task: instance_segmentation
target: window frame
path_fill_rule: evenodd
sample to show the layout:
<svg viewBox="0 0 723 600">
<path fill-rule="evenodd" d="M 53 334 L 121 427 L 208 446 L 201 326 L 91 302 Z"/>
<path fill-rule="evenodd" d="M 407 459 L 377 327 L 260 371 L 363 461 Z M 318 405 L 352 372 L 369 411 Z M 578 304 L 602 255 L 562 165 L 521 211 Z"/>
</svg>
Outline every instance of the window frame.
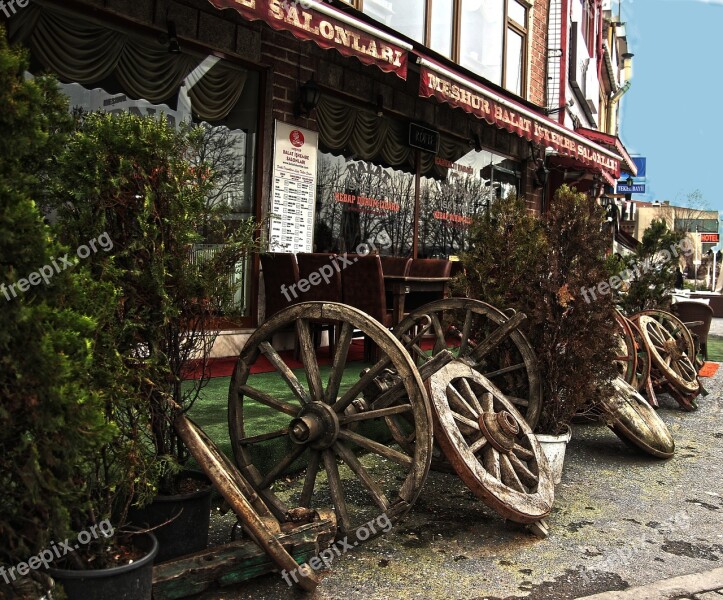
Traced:
<svg viewBox="0 0 723 600">
<path fill-rule="evenodd" d="M 527 0 L 498 0 L 503 5 L 503 21 L 504 25 L 502 47 L 500 48 L 502 69 L 500 82 L 492 82 L 517 95 L 506 85 L 507 75 L 507 47 L 510 29 L 522 37 L 522 68 L 519 97 L 527 99 L 528 89 L 530 26 L 531 11 L 533 7 L 532 3 Z M 451 34 L 452 44 L 450 60 L 460 65 L 460 53 L 462 9 L 462 0 L 453 0 L 452 5 Z M 424 0 L 424 23 L 423 42 L 424 46 L 434 51 L 431 46 L 432 26 L 431 18 L 433 0 Z M 519 23 L 509 16 L 509 2 L 515 2 L 525 10 L 525 23 Z M 363 13 L 364 9 L 364 0 L 340 0 L 348 5 Z M 586 4 L 595 0 L 581 0 Z"/>
</svg>

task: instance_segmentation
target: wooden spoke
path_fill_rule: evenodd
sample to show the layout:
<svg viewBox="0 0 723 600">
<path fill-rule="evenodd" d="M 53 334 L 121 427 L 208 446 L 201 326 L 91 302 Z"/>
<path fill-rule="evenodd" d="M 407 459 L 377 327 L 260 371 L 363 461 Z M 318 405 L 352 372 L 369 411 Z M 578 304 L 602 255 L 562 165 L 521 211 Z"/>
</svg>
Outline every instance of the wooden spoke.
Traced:
<svg viewBox="0 0 723 600">
<path fill-rule="evenodd" d="M 490 372 L 484 373 L 485 377 L 489 379 L 505 374 L 520 370 L 525 369 L 525 363 L 520 363 Z"/>
<path fill-rule="evenodd" d="M 310 391 L 312 400 L 319 401 L 324 401 L 324 392 L 314 345 L 308 320 L 304 319 L 299 319 L 296 324 L 302 362 L 303 362 Z"/>
<path fill-rule="evenodd" d="M 517 456 L 522 458 L 523 460 L 528 461 L 534 458 L 534 453 L 531 451 L 523 447 L 518 444 L 515 444 L 512 450 Z"/>
<path fill-rule="evenodd" d="M 486 471 L 495 478 L 499 480 L 501 476 L 500 465 L 500 456 L 498 451 L 488 444 L 483 451 L 483 463 Z"/>
<path fill-rule="evenodd" d="M 385 513 L 388 509 L 390 504 L 383 491 L 373 478 L 359 461 L 353 452 L 342 444 L 338 442 L 334 444 L 334 449 L 339 456 L 349 467 L 369 492 L 377 506 Z"/>
<path fill-rule="evenodd" d="M 526 493 L 527 491 L 517 475 L 507 455 L 502 454 L 500 457 L 500 469 L 502 481 L 512 488 L 519 492 Z"/>
<path fill-rule="evenodd" d="M 504 323 L 475 348 L 471 356 L 474 361 L 479 362 L 496 347 L 507 337 L 518 328 L 521 323 L 527 318 L 523 313 L 517 313 Z"/>
<path fill-rule="evenodd" d="M 334 403 L 333 408 L 336 413 L 342 413 L 346 408 L 384 369 L 388 367 L 392 359 L 388 356 L 384 356 L 363 375 L 350 389 L 345 392 L 343 396 Z"/>
<path fill-rule="evenodd" d="M 302 491 L 299 503 L 301 507 L 311 508 L 310 507 L 317 476 L 319 470 L 321 458 L 321 452 L 317 450 L 311 450 L 309 462 L 306 472 Z"/>
<path fill-rule="evenodd" d="M 452 415 L 455 421 L 456 421 L 474 430 L 479 431 L 479 425 L 478 423 L 467 418 L 453 411 L 452 410 Z"/>
<path fill-rule="evenodd" d="M 467 310 L 465 315 L 465 319 L 462 331 L 461 343 L 459 349 L 458 355 L 461 357 L 467 354 L 469 350 L 469 338 L 474 318 L 474 314 L 471 310 Z"/>
<path fill-rule="evenodd" d="M 337 516 L 341 523 L 341 528 L 342 532 L 349 532 L 351 529 L 351 523 L 346 504 L 341 480 L 335 455 L 331 450 L 323 450 L 323 460 L 327 475 L 330 492 Z"/>
<path fill-rule="evenodd" d="M 297 416 L 299 412 L 299 408 L 287 403 L 274 398 L 265 392 L 246 385 L 239 386 L 239 392 L 253 400 L 293 417 Z"/>
<path fill-rule="evenodd" d="M 538 484 L 538 477 L 533 473 L 528 468 L 514 453 L 510 453 L 508 456 L 509 461 L 514 468 L 521 482 L 531 489 Z"/>
<path fill-rule="evenodd" d="M 475 454 L 487 444 L 487 439 L 483 436 L 480 437 L 480 438 L 471 445 L 469 447 L 470 451 L 474 454 Z"/>
<path fill-rule="evenodd" d="M 287 455 L 270 471 L 266 475 L 258 485 L 258 489 L 263 490 L 267 488 L 281 475 L 303 454 L 306 449 L 306 446 L 297 446 L 292 449 L 292 451 Z"/>
<path fill-rule="evenodd" d="M 261 351 L 277 370 L 279 374 L 302 404 L 307 404 L 310 400 L 309 396 L 292 371 L 284 362 L 280 355 L 276 351 L 269 342 L 264 342 L 260 344 Z"/>
<path fill-rule="evenodd" d="M 507 396 L 507 399 L 517 406 L 526 407 L 529 405 L 529 401 L 525 399 L 512 396 Z"/>
<path fill-rule="evenodd" d="M 372 410 L 350 415 L 345 415 L 339 416 L 339 421 L 340 425 L 345 425 L 354 422 L 376 419 L 398 414 L 408 413 L 412 412 L 412 407 L 408 404 L 403 405 L 398 405 L 376 410 Z"/>
<path fill-rule="evenodd" d="M 284 428 L 268 433 L 242 438 L 237 442 L 241 445 L 248 445 L 265 441 L 288 435 L 288 428 Z"/>
<path fill-rule="evenodd" d="M 351 344 L 353 333 L 353 326 L 346 321 L 342 326 L 338 342 L 335 349 L 333 364 L 329 378 L 325 399 L 326 403 L 331 404 L 335 403 L 336 401 L 347 360 L 348 352 Z"/>
<path fill-rule="evenodd" d="M 433 354 L 436 354 L 442 350 L 446 348 L 446 341 L 444 332 L 438 316 L 436 313 L 432 313 L 428 316 L 430 316 L 435 335 L 435 343 L 433 349 Z"/>
<path fill-rule="evenodd" d="M 461 379 L 459 382 L 459 389 L 464 397 L 467 401 L 472 403 L 476 411 L 478 416 L 483 412 L 484 412 L 479 400 L 471 388 L 471 387 L 466 379 Z"/>
<path fill-rule="evenodd" d="M 462 409 L 462 411 L 466 411 L 467 414 L 472 416 L 473 418 L 477 418 L 482 413 L 476 411 L 465 399 L 459 391 L 452 386 L 450 386 L 448 390 L 448 400 L 457 407 Z"/>
<path fill-rule="evenodd" d="M 339 438 L 346 440 L 372 452 L 399 464 L 403 466 L 409 466 L 413 463 L 411 457 L 380 443 L 348 430 L 341 430 L 339 434 Z"/>
<path fill-rule="evenodd" d="M 487 392 L 482 395 L 481 402 L 482 408 L 484 412 L 494 412 L 494 399 L 492 393 Z"/>
</svg>

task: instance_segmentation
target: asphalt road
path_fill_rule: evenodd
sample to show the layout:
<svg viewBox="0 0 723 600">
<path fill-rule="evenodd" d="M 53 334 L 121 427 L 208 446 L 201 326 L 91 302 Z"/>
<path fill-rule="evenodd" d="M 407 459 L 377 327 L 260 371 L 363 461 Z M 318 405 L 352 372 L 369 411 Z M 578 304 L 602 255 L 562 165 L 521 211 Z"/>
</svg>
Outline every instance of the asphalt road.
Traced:
<svg viewBox="0 0 723 600">
<path fill-rule="evenodd" d="M 337 559 L 312 598 L 355 600 L 424 598 L 465 599 L 572 599 L 607 590 L 619 590 L 670 577 L 713 569 L 723 563 L 723 368 L 713 378 L 703 380 L 711 395 L 699 400 L 700 408 L 696 413 L 683 413 L 671 398 L 663 396 L 660 414 L 676 440 L 676 456 L 666 462 L 650 457 L 626 446 L 605 426 L 576 424 L 568 447 L 562 482 L 556 489 L 555 507 L 549 519 L 552 531 L 547 539 L 538 539 L 516 524 L 507 523 L 474 497 L 454 475 L 431 472 L 421 496 L 406 519 L 385 535 Z M 275 573 L 238 587 L 222 589 L 199 597 L 203 600 L 262 599 L 275 600 L 301 597 Z"/>
</svg>

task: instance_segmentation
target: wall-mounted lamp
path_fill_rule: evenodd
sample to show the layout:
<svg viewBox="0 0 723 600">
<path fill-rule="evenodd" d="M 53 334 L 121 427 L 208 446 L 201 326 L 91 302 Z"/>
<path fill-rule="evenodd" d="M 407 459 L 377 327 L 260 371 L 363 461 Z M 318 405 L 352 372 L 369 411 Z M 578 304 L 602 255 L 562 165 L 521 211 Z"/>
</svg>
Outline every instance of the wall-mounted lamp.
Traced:
<svg viewBox="0 0 723 600">
<path fill-rule="evenodd" d="M 549 169 L 546 168 L 544 164 L 540 164 L 535 172 L 535 181 L 534 183 L 535 187 L 543 187 L 546 185 L 549 173 Z"/>
<path fill-rule="evenodd" d="M 299 96 L 295 105 L 295 116 L 309 115 L 313 109 L 317 106 L 321 95 L 321 91 L 313 78 L 299 87 Z"/>
<path fill-rule="evenodd" d="M 181 52 L 179 41 L 177 37 L 177 34 L 175 22 L 171 20 L 167 20 L 168 46 L 168 52 L 173 54 L 177 54 Z"/>
<path fill-rule="evenodd" d="M 625 182 L 628 187 L 632 187 L 634 184 L 634 180 L 632 176 L 628 176 L 628 177 Z"/>
</svg>

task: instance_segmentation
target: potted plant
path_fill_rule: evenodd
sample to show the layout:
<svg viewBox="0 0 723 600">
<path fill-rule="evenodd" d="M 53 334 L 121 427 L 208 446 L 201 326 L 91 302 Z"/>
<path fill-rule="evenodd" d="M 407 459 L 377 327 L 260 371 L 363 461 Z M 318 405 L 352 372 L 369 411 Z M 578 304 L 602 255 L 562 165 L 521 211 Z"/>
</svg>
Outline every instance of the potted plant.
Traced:
<svg viewBox="0 0 723 600">
<path fill-rule="evenodd" d="M 609 390 L 610 382 L 615 376 L 614 359 L 614 307 L 612 294 L 598 294 L 594 302 L 583 293 L 608 279 L 605 260 L 608 242 L 603 227 L 603 210 L 584 194 L 563 185 L 557 192 L 548 212 L 540 218 L 528 214 L 524 201 L 511 197 L 501 199 L 491 207 L 489 214 L 476 219 L 471 229 L 471 248 L 463 257 L 466 272 L 460 283 L 468 294 L 502 308 L 513 308 L 527 315 L 526 333 L 536 352 L 542 375 L 544 399 L 537 434 L 558 437 L 558 444 L 569 440 L 569 424 L 577 413 L 591 410 Z"/>
<path fill-rule="evenodd" d="M 67 105 L 52 78 L 23 79 L 28 64 L 25 52 L 7 47 L 4 32 L 0 29 L 0 100 L 4 108 L 0 116 L 0 188 L 0 288 L 2 307 L 0 313 L 0 481 L 4 495 L 0 507 L 0 574 L 13 598 L 37 598 L 49 592 L 52 582 L 39 569 L 62 565 L 61 557 L 86 569 L 108 566 L 131 570 L 132 588 L 150 587 L 150 567 L 143 574 L 137 569 L 153 563 L 152 536 L 145 537 L 152 546 L 144 559 L 144 551 L 121 533 L 122 519 L 100 536 L 87 533 L 110 517 L 115 500 L 134 479 L 142 477 L 144 466 L 134 456 L 138 446 L 120 439 L 123 425 L 114 421 L 115 411 L 124 412 L 130 407 L 114 404 L 111 396 L 122 388 L 122 373 L 116 373 L 111 364 L 104 367 L 99 358 L 104 355 L 96 314 L 113 298 L 113 289 L 93 283 L 81 270 L 56 268 L 58 257 L 71 255 L 71 250 L 56 243 L 35 201 L 47 195 L 49 182 L 54 178 L 53 159 L 60 151 L 72 126 Z M 150 595 L 128 595 L 116 584 L 114 598 L 150 599 Z M 123 554 L 129 551 L 139 560 L 131 567 L 124 563 Z M 79 598 L 100 598 L 89 586 Z"/>
<path fill-rule="evenodd" d="M 58 228 L 67 245 L 82 244 L 93 232 L 102 231 L 108 245 L 84 259 L 95 281 L 109 284 L 120 294 L 114 312 L 104 316 L 103 323 L 114 332 L 113 346 L 126 368 L 135 373 L 135 384 L 131 392 L 151 418 L 144 442 L 153 467 L 143 486 L 135 486 L 131 522 L 154 528 L 161 542 L 159 561 L 203 549 L 207 545 L 211 487 L 205 477 L 184 470 L 190 456 L 172 426 L 169 398 L 187 412 L 208 380 L 208 362 L 217 331 L 214 322 L 219 315 L 231 316 L 235 286 L 229 275 L 254 247 L 255 224 L 251 221 L 227 221 L 228 204 L 207 202 L 216 182 L 213 169 L 198 160 L 198 150 L 207 129 L 184 125 L 177 130 L 163 118 L 143 118 L 128 114 L 114 115 L 100 113 L 83 115 L 62 156 L 62 171 L 54 196 L 59 217 Z M 204 237 L 226 242 L 201 256 L 193 250 Z M 190 381 L 183 381 L 192 364 L 200 376 Z M 228 231 L 228 222 L 237 224 L 233 231 Z M 146 512 L 136 510 L 152 503 Z"/>
</svg>

